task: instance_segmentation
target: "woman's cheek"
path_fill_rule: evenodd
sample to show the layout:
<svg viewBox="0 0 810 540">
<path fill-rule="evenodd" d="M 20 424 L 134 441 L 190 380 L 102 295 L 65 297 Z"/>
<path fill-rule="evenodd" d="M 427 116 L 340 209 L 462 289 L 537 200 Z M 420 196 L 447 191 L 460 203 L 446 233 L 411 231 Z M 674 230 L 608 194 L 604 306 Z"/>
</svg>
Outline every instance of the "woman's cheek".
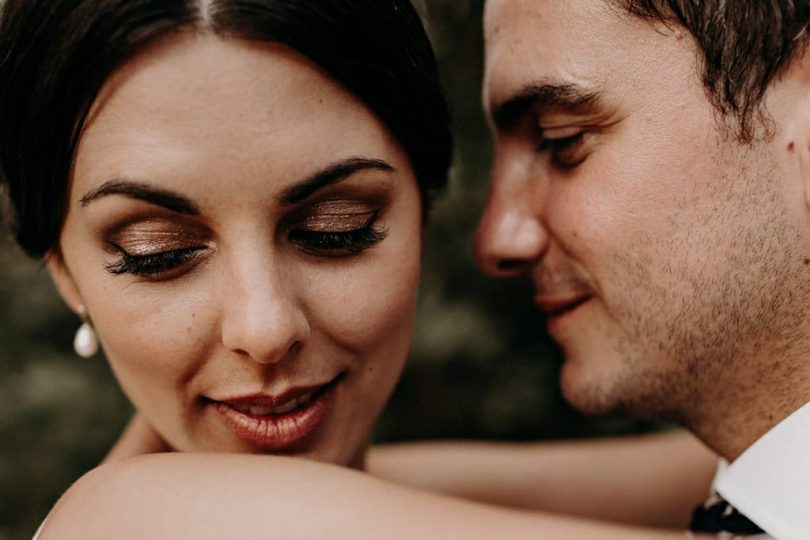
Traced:
<svg viewBox="0 0 810 540">
<path fill-rule="evenodd" d="M 336 271 L 315 281 L 312 297 L 317 300 L 308 303 L 312 317 L 317 317 L 317 324 L 336 342 L 344 348 L 361 355 L 388 344 L 395 346 L 403 338 L 410 341 L 420 272 L 420 245 L 418 235 L 406 242 L 395 245 L 381 246 L 368 254 L 368 258 Z"/>
<path fill-rule="evenodd" d="M 167 424 L 172 412 L 193 399 L 192 387 L 195 375 L 202 370 L 211 349 L 211 322 L 203 302 L 194 301 L 195 296 L 180 292 L 169 292 L 150 285 L 154 290 L 141 291 L 126 298 L 122 295 L 116 302 L 116 309 L 101 314 L 97 329 L 112 369 L 122 388 L 135 407 L 148 415 L 157 424 Z M 178 426 L 171 426 L 171 430 L 176 430 Z"/>
</svg>

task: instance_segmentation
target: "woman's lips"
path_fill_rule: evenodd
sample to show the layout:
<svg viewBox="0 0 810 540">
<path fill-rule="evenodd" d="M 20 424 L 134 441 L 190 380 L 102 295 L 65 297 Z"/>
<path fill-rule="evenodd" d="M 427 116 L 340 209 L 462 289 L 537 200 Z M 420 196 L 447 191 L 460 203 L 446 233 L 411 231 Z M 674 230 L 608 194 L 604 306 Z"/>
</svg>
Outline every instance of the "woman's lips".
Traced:
<svg viewBox="0 0 810 540">
<path fill-rule="evenodd" d="M 292 389 L 278 396 L 256 395 L 210 401 L 225 425 L 242 441 L 260 450 L 279 451 L 293 449 L 314 433 L 323 422 L 331 409 L 334 401 L 334 389 L 341 377 L 337 377 L 327 384 L 313 387 L 303 387 Z"/>
</svg>

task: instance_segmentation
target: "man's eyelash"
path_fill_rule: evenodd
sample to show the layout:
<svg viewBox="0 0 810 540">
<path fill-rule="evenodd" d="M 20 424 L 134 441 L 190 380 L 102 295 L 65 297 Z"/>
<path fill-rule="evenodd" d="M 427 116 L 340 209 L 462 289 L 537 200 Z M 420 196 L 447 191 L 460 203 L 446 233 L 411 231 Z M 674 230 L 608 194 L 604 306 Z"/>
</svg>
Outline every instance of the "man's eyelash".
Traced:
<svg viewBox="0 0 810 540">
<path fill-rule="evenodd" d="M 581 151 L 585 141 L 586 131 L 581 131 L 568 137 L 550 138 L 542 138 L 537 147 L 538 153 L 549 153 L 552 164 L 560 169 L 565 170 L 573 169 L 582 163 L 589 155 Z"/>
<path fill-rule="evenodd" d="M 559 138 L 543 138 L 538 145 L 538 151 L 552 150 L 554 152 L 558 152 L 577 144 L 579 144 L 584 139 L 584 132 L 580 132 L 570 136 Z"/>
</svg>

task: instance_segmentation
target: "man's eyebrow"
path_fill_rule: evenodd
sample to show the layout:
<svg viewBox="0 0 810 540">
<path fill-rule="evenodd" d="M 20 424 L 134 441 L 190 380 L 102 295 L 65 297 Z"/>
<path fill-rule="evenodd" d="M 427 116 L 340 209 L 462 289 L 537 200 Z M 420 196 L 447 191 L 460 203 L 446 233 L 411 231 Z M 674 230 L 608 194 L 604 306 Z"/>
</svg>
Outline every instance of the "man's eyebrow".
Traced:
<svg viewBox="0 0 810 540">
<path fill-rule="evenodd" d="M 86 207 L 92 202 L 107 196 L 120 195 L 153 204 L 181 214 L 194 215 L 199 215 L 199 208 L 188 198 L 165 189 L 155 187 L 144 183 L 123 178 L 114 178 L 85 194 L 79 201 L 82 207 Z"/>
<path fill-rule="evenodd" d="M 387 172 L 394 172 L 395 168 L 385 161 L 378 159 L 359 157 L 354 157 L 337 162 L 315 173 L 308 178 L 286 189 L 282 194 L 280 200 L 282 204 L 296 204 L 306 199 L 322 188 L 340 182 L 360 170 L 371 169 Z"/>
<path fill-rule="evenodd" d="M 579 112 L 593 108 L 600 102 L 602 94 L 598 89 L 585 87 L 578 84 L 543 80 L 525 86 L 503 101 L 494 105 L 492 109 L 492 118 L 495 126 L 499 131 L 508 132 L 514 130 L 520 122 L 533 112 L 537 110 L 558 109 L 573 112 Z"/>
</svg>

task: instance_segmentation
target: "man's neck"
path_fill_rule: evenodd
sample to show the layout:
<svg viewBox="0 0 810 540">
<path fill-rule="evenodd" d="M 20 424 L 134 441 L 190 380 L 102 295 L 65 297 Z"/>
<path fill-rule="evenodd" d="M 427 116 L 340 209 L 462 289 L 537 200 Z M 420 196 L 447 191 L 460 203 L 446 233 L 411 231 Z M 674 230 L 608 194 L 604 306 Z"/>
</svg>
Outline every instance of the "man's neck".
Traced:
<svg viewBox="0 0 810 540">
<path fill-rule="evenodd" d="M 758 361 L 734 371 L 735 379 L 730 385 L 719 381 L 711 391 L 712 395 L 699 398 L 699 405 L 686 422 L 686 426 L 708 446 L 729 461 L 733 461 L 757 440 L 793 412 L 810 400 L 810 354 L 799 357 L 783 357 L 772 363 L 763 362 L 761 357 Z"/>
</svg>

